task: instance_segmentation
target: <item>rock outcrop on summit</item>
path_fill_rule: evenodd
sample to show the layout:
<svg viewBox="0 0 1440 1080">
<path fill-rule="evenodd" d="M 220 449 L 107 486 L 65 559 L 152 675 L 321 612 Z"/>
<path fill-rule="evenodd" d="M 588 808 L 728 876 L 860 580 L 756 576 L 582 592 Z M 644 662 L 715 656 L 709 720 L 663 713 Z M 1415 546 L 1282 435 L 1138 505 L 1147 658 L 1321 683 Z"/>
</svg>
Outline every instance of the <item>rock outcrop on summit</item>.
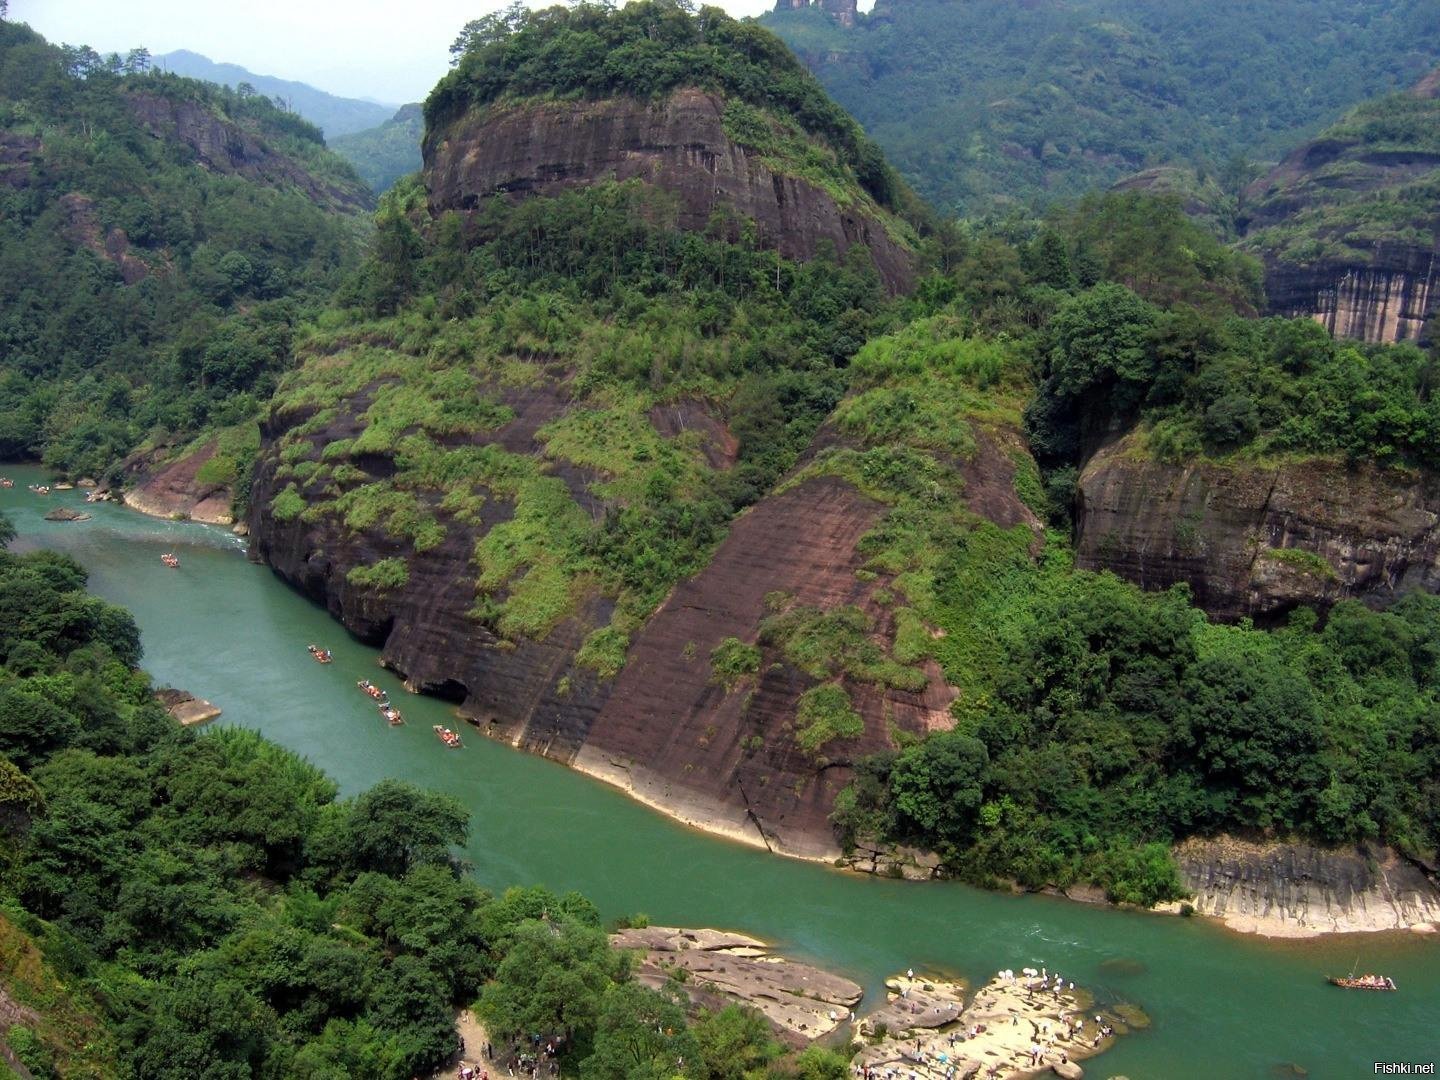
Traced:
<svg viewBox="0 0 1440 1080">
<path fill-rule="evenodd" d="M 542 196 L 604 180 L 641 180 L 676 196 L 676 225 L 685 230 L 704 230 L 716 214 L 728 215 L 735 230 L 746 220 L 756 224 L 759 244 L 775 248 L 788 259 L 809 260 L 827 243 L 842 255 L 855 245 L 865 245 L 890 291 L 904 291 L 914 280 L 913 252 L 889 231 L 898 224 L 856 192 L 848 203 L 734 140 L 725 130 L 726 101 L 714 92 L 684 87 L 656 102 L 623 96 L 583 102 L 530 100 L 479 107 L 425 137 L 424 173 L 432 215 L 449 210 L 474 211 L 489 196 Z"/>
</svg>

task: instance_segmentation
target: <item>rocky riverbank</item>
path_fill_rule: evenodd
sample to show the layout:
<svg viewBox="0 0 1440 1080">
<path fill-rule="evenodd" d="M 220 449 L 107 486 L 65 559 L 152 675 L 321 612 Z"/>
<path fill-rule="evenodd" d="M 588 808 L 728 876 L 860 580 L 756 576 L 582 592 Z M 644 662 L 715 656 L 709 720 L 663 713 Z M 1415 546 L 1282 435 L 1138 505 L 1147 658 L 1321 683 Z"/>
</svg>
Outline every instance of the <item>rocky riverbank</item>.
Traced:
<svg viewBox="0 0 1440 1080">
<path fill-rule="evenodd" d="M 963 984 L 908 975 L 887 981 L 888 1002 L 857 1024 L 857 1034 L 870 1043 L 855 1056 L 854 1067 L 865 1078 L 905 1077 L 917 1080 L 965 1080 L 972 1077 L 999 1080 L 1049 1073 L 1071 1079 L 1085 1075 L 1079 1062 L 1104 1052 L 1122 1035 L 1150 1024 L 1143 1011 L 1131 1004 L 1095 1011 L 1092 995 L 1056 974 L 1027 972 L 1001 972 L 966 1001 Z"/>
<path fill-rule="evenodd" d="M 1324 934 L 1404 930 L 1422 933 L 1433 932 L 1440 923 L 1440 889 L 1426 872 L 1387 847 L 1364 845 L 1328 850 L 1301 843 L 1259 843 L 1227 837 L 1188 840 L 1174 850 L 1182 878 L 1194 895 L 1190 902 L 1197 913 L 1217 918 L 1229 929 L 1271 937 L 1310 937 Z"/>
<path fill-rule="evenodd" d="M 183 727 L 189 727 L 201 725 L 222 715 L 222 710 L 208 701 L 197 697 L 188 691 L 178 689 L 169 688 L 156 691 L 156 698 L 169 715 Z"/>
<path fill-rule="evenodd" d="M 694 1006 L 715 1009 L 737 1002 L 759 1009 L 780 1039 L 797 1048 L 831 1034 L 850 1021 L 863 996 L 863 988 L 851 980 L 777 955 L 767 943 L 744 935 L 708 929 L 651 927 L 620 930 L 610 938 L 614 946 L 638 952 L 637 979 L 654 988 L 669 984 L 683 990 Z"/>
<path fill-rule="evenodd" d="M 166 460 L 168 449 L 149 454 L 138 454 L 124 464 L 130 488 L 124 493 L 123 501 L 128 506 L 150 516 L 170 519 L 182 518 L 208 524 L 231 525 L 234 521 L 232 514 L 233 492 L 228 484 L 207 482 L 199 474 L 216 453 L 217 442 L 212 440 L 195 452 Z"/>
<path fill-rule="evenodd" d="M 1123 1033 L 1149 1024 L 1142 1010 L 1129 1005 L 1096 1011 L 1093 996 L 1056 974 L 1002 972 L 967 999 L 964 983 L 908 973 L 888 980 L 886 998 L 858 1017 L 863 988 L 849 979 L 778 955 L 769 944 L 745 935 L 710 929 L 648 927 L 621 930 L 611 936 L 612 945 L 637 952 L 636 977 L 647 986 L 680 989 L 695 1008 L 717 1009 L 736 1003 L 758 1009 L 781 1039 L 795 1048 L 844 1035 L 851 1039 L 855 1075 L 876 1078 L 898 1076 L 929 1080 L 1026 1077 L 1048 1070 L 1064 1078 L 1084 1075 L 1078 1062 L 1104 1052 Z"/>
</svg>

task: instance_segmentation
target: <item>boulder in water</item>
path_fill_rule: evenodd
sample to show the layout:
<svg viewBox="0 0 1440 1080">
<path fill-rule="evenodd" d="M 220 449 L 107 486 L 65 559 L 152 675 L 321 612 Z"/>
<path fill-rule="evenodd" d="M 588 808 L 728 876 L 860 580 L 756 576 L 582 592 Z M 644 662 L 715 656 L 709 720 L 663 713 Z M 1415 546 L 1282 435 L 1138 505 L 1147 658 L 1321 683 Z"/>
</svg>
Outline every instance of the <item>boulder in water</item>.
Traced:
<svg viewBox="0 0 1440 1080">
<path fill-rule="evenodd" d="M 90 515 L 69 507 L 58 507 L 44 514 L 45 521 L 82 521 L 90 519 Z"/>
</svg>

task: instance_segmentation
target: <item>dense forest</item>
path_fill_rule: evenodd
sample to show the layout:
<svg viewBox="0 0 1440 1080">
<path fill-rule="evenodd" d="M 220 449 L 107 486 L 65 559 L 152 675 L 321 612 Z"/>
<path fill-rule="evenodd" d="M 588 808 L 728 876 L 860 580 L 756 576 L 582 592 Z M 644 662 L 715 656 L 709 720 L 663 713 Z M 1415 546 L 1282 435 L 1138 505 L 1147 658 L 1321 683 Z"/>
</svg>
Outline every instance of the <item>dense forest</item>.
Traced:
<svg viewBox="0 0 1440 1080">
<path fill-rule="evenodd" d="M 147 70 L 143 53 L 105 59 L 86 49 L 52 46 L 21 24 L 0 22 L 0 164 L 0 447 L 0 457 L 40 457 L 60 475 L 106 477 L 136 445 L 183 442 L 200 429 L 249 422 L 290 360 L 291 339 L 302 316 L 333 290 L 358 257 L 368 196 L 348 166 L 326 150 L 318 129 L 264 98 Z M 243 147 L 243 165 L 200 156 L 231 145 Z"/>
<path fill-rule="evenodd" d="M 769 14 L 762 20 L 809 62 L 829 92 L 855 116 L 911 184 L 943 213 L 976 216 L 1073 198 L 1147 166 L 1190 163 L 1235 191 L 1248 179 L 1245 160 L 1272 160 L 1358 101 L 1405 87 L 1440 61 L 1440 29 L 1426 0 L 1376 4 L 1358 0 L 1287 0 L 1259 5 L 1237 0 L 1197 5 L 1178 0 L 1083 0 L 1079 3 L 1018 5 L 1004 0 L 882 0 L 851 29 L 843 29 L 817 7 Z"/>
<path fill-rule="evenodd" d="M 68 557 L 44 551 L 0 559 L 0 976 L 7 1007 L 6 1043 L 33 1077 L 166 1078 L 277 1076 L 330 1080 L 403 1080 L 446 1063 L 457 1048 L 452 1006 L 476 1003 L 498 1052 L 531 1051 L 534 1037 L 557 1042 L 566 1068 L 598 1080 L 677 1075 L 725 1080 L 743 1075 L 838 1080 L 847 1074 L 844 1058 L 821 1049 L 785 1054 L 760 1015 L 736 1006 L 689 1016 L 674 993 L 648 990 L 629 979 L 629 958 L 610 947 L 592 903 L 530 886 L 492 896 L 471 881 L 456 853 L 471 827 L 455 800 L 391 780 L 346 800 L 320 770 L 250 731 L 225 727 L 199 735 L 179 727 L 158 706 L 140 662 L 139 634 L 127 613 L 85 593 L 86 572 Z"/>
</svg>

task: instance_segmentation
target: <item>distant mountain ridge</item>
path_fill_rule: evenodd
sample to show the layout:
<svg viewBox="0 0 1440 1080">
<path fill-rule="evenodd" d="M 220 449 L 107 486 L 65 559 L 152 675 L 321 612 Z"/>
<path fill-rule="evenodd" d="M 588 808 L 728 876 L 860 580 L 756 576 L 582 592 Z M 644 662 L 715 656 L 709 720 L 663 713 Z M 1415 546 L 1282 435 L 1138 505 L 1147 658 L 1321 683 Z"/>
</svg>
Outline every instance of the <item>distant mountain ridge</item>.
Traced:
<svg viewBox="0 0 1440 1080">
<path fill-rule="evenodd" d="M 254 73 L 239 65 L 214 61 L 200 54 L 184 49 L 153 57 L 154 67 L 181 75 L 236 88 L 242 83 L 247 83 L 266 97 L 283 99 L 290 108 L 319 127 L 328 139 L 379 126 L 391 118 L 398 106 L 334 95 L 302 82 Z"/>
<path fill-rule="evenodd" d="M 1240 212 L 1245 248 L 1264 259 L 1269 303 L 1276 313 L 1314 317 L 1339 336 L 1375 342 L 1433 341 L 1440 307 L 1440 70 L 1438 66 L 1407 91 L 1365 102 L 1285 157 L 1279 165 L 1246 188 Z"/>
<path fill-rule="evenodd" d="M 796 51 L 840 104 L 850 111 L 910 183 L 943 214 L 983 215 L 1073 198 L 1143 169 L 1184 163 L 1216 172 L 1238 157 L 1271 162 L 1358 102 L 1402 89 L 1440 62 L 1440 28 L 1432 0 L 1221 0 L 1199 5 L 1183 0 L 877 0 L 870 13 L 857 12 L 854 0 L 782 0 L 760 20 Z"/>
</svg>

